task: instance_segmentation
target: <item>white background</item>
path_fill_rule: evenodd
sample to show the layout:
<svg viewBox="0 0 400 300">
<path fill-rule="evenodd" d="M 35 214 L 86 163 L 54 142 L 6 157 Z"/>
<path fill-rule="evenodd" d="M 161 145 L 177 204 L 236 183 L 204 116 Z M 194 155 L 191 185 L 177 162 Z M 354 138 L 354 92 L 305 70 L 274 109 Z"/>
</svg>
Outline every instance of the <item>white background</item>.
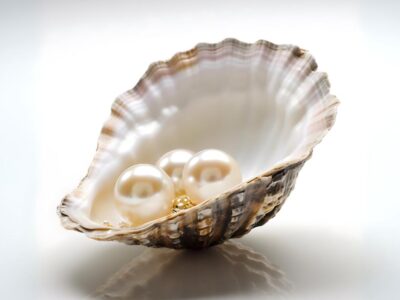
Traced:
<svg viewBox="0 0 400 300">
<path fill-rule="evenodd" d="M 129 289 L 130 283 L 143 286 L 130 292 L 138 299 L 148 292 L 154 297 L 163 299 L 190 298 L 251 298 L 279 297 L 253 281 L 252 276 L 258 272 L 246 255 L 237 250 L 237 260 L 219 260 L 219 252 L 226 253 L 224 248 L 190 256 L 154 250 L 143 253 L 144 248 L 92 241 L 80 234 L 62 229 L 56 214 L 56 207 L 63 196 L 74 188 L 86 171 L 96 146 L 97 136 L 115 97 L 133 86 L 151 62 L 171 57 L 175 52 L 189 49 L 199 42 L 216 42 L 231 36 L 250 43 L 262 38 L 277 43 L 293 43 L 311 51 L 319 64 L 319 69 L 328 72 L 333 92 L 341 101 L 336 124 L 301 171 L 296 188 L 277 217 L 265 226 L 255 230 L 239 241 L 263 256 L 264 263 L 272 263 L 291 287 L 283 293 L 287 299 L 397 299 L 400 293 L 399 182 L 399 101 L 400 5 L 394 1 L 225 1 L 100 1 L 2 1 L 0 9 L 0 230 L 0 283 L 2 299 L 81 299 L 103 289 L 105 282 L 125 266 L 133 277 L 116 289 Z M 175 258 L 164 270 L 162 265 L 165 254 Z M 196 289 L 201 282 L 210 288 Z M 134 257 L 145 260 L 144 267 Z"/>
</svg>

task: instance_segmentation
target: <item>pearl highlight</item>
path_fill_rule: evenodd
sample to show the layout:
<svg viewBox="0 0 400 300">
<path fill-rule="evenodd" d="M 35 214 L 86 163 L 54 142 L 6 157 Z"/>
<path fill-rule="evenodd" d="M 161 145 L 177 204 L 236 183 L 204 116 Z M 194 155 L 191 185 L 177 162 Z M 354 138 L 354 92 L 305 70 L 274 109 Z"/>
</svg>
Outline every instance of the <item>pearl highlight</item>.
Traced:
<svg viewBox="0 0 400 300">
<path fill-rule="evenodd" d="M 196 205 L 204 201 L 220 194 L 241 183 L 242 179 L 240 169 L 237 162 L 229 155 L 222 151 L 214 149 L 208 149 L 199 152 L 192 157 L 185 166 L 183 172 L 183 183 L 185 192 L 192 200 Z"/>
<path fill-rule="evenodd" d="M 116 207 L 124 218 L 134 226 L 136 226 L 157 218 L 167 215 L 172 211 L 172 200 L 175 196 L 174 189 L 174 185 L 172 179 L 161 169 L 155 166 L 147 164 L 138 164 L 126 169 L 119 177 L 114 188 L 115 200 Z"/>
<path fill-rule="evenodd" d="M 169 152 L 163 155 L 156 163 L 158 167 L 164 170 L 167 175 L 171 178 L 173 182 L 175 187 L 175 191 L 178 196 L 184 194 L 184 189 L 182 179 L 182 175 L 185 164 L 193 157 L 194 153 L 188 150 L 182 149 L 178 149 Z"/>
</svg>

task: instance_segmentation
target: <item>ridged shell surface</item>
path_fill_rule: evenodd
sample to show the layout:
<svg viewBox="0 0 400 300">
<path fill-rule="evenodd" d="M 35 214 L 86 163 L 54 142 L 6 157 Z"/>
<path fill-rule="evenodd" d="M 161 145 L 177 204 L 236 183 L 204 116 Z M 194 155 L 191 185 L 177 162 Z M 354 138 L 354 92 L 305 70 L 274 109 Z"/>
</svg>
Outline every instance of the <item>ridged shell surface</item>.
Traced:
<svg viewBox="0 0 400 300">
<path fill-rule="evenodd" d="M 293 188 L 298 173 L 305 162 L 311 156 L 314 146 L 319 142 L 334 123 L 338 101 L 329 91 L 329 84 L 325 73 L 318 72 L 314 58 L 306 51 L 291 45 L 278 45 L 265 41 L 249 44 L 233 39 L 227 39 L 215 44 L 199 44 L 191 50 L 177 54 L 168 61 L 153 63 L 134 88 L 120 95 L 113 104 L 111 115 L 102 128 L 96 152 L 87 174 L 76 189 L 63 199 L 58 210 L 64 227 L 86 233 L 88 237 L 100 240 L 114 240 L 130 244 L 139 244 L 154 247 L 185 248 L 202 248 L 221 243 L 226 240 L 246 234 L 253 228 L 264 224 L 278 212 Z M 117 225 L 121 220 L 113 205 L 113 187 L 120 173 L 129 166 L 138 163 L 153 163 L 166 152 L 180 148 L 198 151 L 209 148 L 216 148 L 227 152 L 238 161 L 245 180 L 241 185 L 190 209 L 171 214 L 138 227 L 121 228 Z M 105 225 L 104 219 L 112 225 Z"/>
</svg>

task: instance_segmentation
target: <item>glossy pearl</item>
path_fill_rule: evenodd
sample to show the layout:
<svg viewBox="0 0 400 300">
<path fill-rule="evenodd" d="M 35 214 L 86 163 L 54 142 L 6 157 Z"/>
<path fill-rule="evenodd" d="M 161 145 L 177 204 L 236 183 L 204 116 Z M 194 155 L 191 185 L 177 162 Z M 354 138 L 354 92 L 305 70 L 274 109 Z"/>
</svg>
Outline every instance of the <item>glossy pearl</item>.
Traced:
<svg viewBox="0 0 400 300">
<path fill-rule="evenodd" d="M 184 189 L 183 185 L 182 178 L 183 169 L 186 163 L 193 157 L 194 153 L 188 150 L 181 149 L 177 149 L 169 152 L 163 155 L 157 162 L 157 166 L 164 170 L 170 177 L 174 183 L 175 189 L 176 194 L 184 194 Z"/>
<path fill-rule="evenodd" d="M 183 173 L 183 182 L 186 194 L 191 198 L 193 202 L 197 204 L 214 197 L 241 183 L 242 179 L 240 169 L 237 162 L 232 157 L 220 150 L 208 149 L 195 154 L 185 166 Z"/>
<path fill-rule="evenodd" d="M 172 181 L 166 173 L 161 169 L 155 166 L 146 164 L 138 164 L 127 169 L 121 174 L 116 183 L 114 189 L 116 207 L 124 218 L 134 226 L 136 226 L 171 213 L 174 196 L 174 186 Z"/>
</svg>

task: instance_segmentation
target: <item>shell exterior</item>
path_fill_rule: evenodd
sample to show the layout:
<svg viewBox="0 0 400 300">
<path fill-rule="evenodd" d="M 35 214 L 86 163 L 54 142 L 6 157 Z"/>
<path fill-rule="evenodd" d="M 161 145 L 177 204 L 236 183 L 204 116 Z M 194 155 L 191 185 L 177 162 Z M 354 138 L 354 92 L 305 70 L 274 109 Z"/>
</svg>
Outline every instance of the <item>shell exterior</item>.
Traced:
<svg viewBox="0 0 400 300">
<path fill-rule="evenodd" d="M 111 240 L 154 247 L 185 248 L 203 248 L 246 234 L 253 228 L 262 225 L 276 215 L 293 188 L 298 173 L 307 159 L 311 156 L 313 148 L 334 124 L 338 99 L 329 93 L 329 84 L 325 73 L 318 72 L 314 58 L 306 51 L 296 46 L 288 45 L 278 45 L 262 40 L 249 44 L 233 39 L 227 39 L 215 44 L 199 44 L 191 50 L 177 54 L 167 61 L 152 64 L 134 88 L 119 96 L 113 104 L 111 116 L 104 126 L 99 137 L 97 151 L 87 174 L 76 189 L 66 196 L 59 206 L 58 211 L 64 227 L 85 233 L 88 237 L 99 240 Z M 200 150 L 206 148 L 219 148 L 236 157 L 244 171 L 246 180 L 239 186 L 189 209 L 152 221 L 138 227 L 113 226 L 119 221 L 110 205 L 110 192 L 118 174 L 125 168 L 137 162 L 152 163 L 165 152 L 175 148 L 186 148 L 192 150 Z M 227 124 L 215 136 L 204 136 L 211 128 L 200 129 L 206 122 L 219 126 L 221 119 Z M 202 107 L 195 106 L 195 114 L 186 106 L 196 102 L 208 101 L 202 123 L 194 116 L 203 112 Z M 190 116 L 174 114 L 177 108 Z M 181 128 L 189 121 L 194 122 L 193 127 Z M 183 123 L 169 125 L 172 121 L 176 122 L 183 117 Z M 111 217 L 112 223 L 99 221 Z M 218 111 L 213 119 L 213 109 Z M 242 124 L 237 118 L 243 116 Z M 192 100 L 196 98 L 211 100 Z M 210 118 L 204 123 L 204 117 Z M 251 139 L 244 138 L 251 135 Z"/>
</svg>

